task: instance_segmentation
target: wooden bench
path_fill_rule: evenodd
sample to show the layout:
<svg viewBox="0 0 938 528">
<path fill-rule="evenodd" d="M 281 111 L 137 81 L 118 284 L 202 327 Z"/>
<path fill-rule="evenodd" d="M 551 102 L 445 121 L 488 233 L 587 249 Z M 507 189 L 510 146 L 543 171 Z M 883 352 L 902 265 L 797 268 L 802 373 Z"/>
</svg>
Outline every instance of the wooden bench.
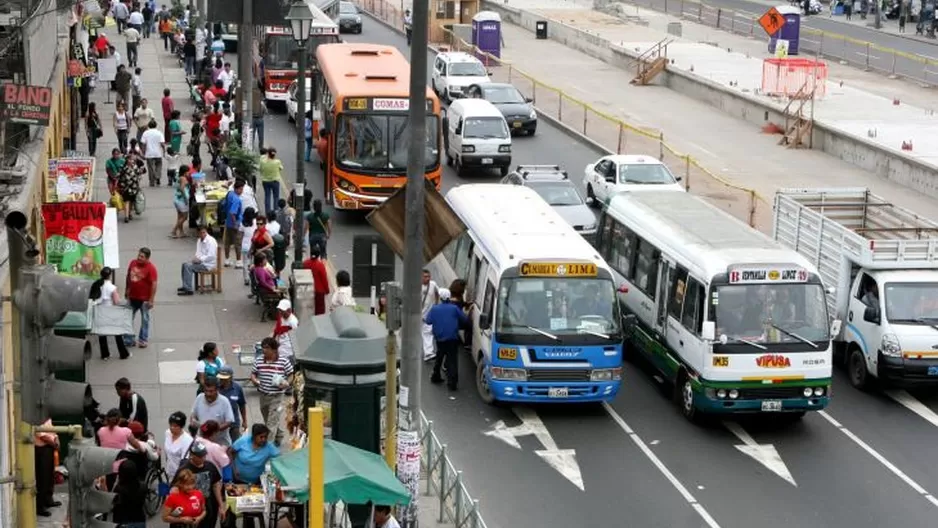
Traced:
<svg viewBox="0 0 938 528">
<path fill-rule="evenodd" d="M 218 293 L 222 293 L 222 270 L 223 266 L 222 253 L 222 248 L 220 244 L 217 249 L 216 261 L 216 265 L 215 269 L 208 271 L 199 271 L 195 273 L 195 280 L 196 290 L 201 294 L 214 292 Z"/>
</svg>

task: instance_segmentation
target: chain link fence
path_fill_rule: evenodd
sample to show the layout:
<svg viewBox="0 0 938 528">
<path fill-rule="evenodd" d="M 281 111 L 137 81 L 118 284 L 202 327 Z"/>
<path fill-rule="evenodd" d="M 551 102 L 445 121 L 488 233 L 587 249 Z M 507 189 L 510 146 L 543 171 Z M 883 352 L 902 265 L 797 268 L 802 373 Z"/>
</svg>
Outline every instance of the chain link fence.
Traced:
<svg viewBox="0 0 938 528">
<path fill-rule="evenodd" d="M 655 155 L 667 165 L 682 181 L 688 191 L 705 198 L 751 226 L 765 230 L 771 226 L 771 204 L 754 190 L 736 184 L 709 171 L 699 161 L 667 144 L 663 131 L 634 125 L 602 111 L 531 75 L 510 62 L 485 53 L 460 38 L 451 31 L 444 28 L 442 46 L 454 51 L 463 51 L 477 55 L 490 71 L 492 82 L 512 83 L 525 97 L 532 99 L 540 115 L 552 118 L 567 128 L 590 139 L 594 144 L 611 153 Z M 357 0 L 358 5 L 374 16 L 398 28 L 402 27 L 402 11 L 383 0 Z"/>
<path fill-rule="evenodd" d="M 938 60 L 931 57 L 880 46 L 870 42 L 806 27 L 803 18 L 799 43 L 800 52 L 837 60 L 859 68 L 919 82 L 929 86 L 938 85 Z M 630 4 L 667 14 L 736 34 L 767 40 L 765 32 L 757 22 L 762 13 L 727 9 L 692 0 L 627 0 Z"/>
</svg>

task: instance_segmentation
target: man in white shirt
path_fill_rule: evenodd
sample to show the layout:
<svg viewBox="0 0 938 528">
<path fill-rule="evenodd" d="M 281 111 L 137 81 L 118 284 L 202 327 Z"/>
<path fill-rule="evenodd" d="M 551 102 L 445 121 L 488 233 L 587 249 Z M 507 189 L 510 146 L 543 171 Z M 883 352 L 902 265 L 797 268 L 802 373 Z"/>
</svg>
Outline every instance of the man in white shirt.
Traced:
<svg viewBox="0 0 938 528">
<path fill-rule="evenodd" d="M 139 30 L 132 26 L 124 30 L 128 63 L 129 67 L 136 67 L 138 60 L 138 49 L 140 38 L 140 34 Z"/>
<path fill-rule="evenodd" d="M 138 32 L 141 32 L 145 21 L 144 17 L 141 11 L 139 5 L 129 14 L 128 21 L 128 25 L 133 28 L 137 29 Z"/>
<path fill-rule="evenodd" d="M 232 85 L 234 81 L 235 76 L 230 62 L 226 62 L 224 65 L 224 69 L 220 72 L 218 76 L 218 80 L 222 81 L 223 87 L 226 93 L 230 94 L 230 90 Z"/>
<path fill-rule="evenodd" d="M 199 239 L 197 243 L 195 255 L 190 262 L 182 262 L 181 269 L 182 286 L 177 291 L 178 295 L 182 296 L 193 295 L 195 287 L 194 282 L 195 273 L 214 270 L 217 266 L 217 255 L 218 245 L 216 240 L 212 236 L 208 234 L 207 227 L 203 224 L 199 229 Z"/>
<path fill-rule="evenodd" d="M 160 185 L 160 179 L 162 172 L 162 162 L 165 152 L 165 138 L 162 131 L 158 128 L 155 120 L 150 120 L 149 127 L 143 134 L 140 141 L 144 148 L 144 155 L 146 162 L 150 186 L 153 187 Z"/>
<path fill-rule="evenodd" d="M 129 10 L 126 4 L 122 2 L 115 2 L 112 7 L 112 11 L 118 30 L 118 34 L 122 34 L 128 22 L 129 14 Z"/>
<path fill-rule="evenodd" d="M 230 134 L 230 130 L 233 120 L 233 116 L 230 105 L 229 103 L 225 103 L 221 120 L 219 124 L 219 128 L 222 135 L 226 142 Z"/>
<path fill-rule="evenodd" d="M 424 269 L 422 277 L 421 296 L 422 315 L 420 320 L 424 320 L 432 307 L 439 302 L 439 289 L 437 284 L 431 278 L 431 274 L 428 269 Z M 432 328 L 429 324 L 423 323 L 422 328 L 422 334 L 423 356 L 425 361 L 429 361 L 435 359 L 436 355 L 436 346 Z"/>
<path fill-rule="evenodd" d="M 400 528 L 400 525 L 394 516 L 392 515 L 390 506 L 384 505 L 374 505 L 374 519 L 376 528 Z"/>
<path fill-rule="evenodd" d="M 206 43 L 206 39 L 207 31 L 201 27 L 197 27 L 195 35 L 195 43 L 196 53 L 195 60 L 199 68 L 205 57 Z"/>
</svg>

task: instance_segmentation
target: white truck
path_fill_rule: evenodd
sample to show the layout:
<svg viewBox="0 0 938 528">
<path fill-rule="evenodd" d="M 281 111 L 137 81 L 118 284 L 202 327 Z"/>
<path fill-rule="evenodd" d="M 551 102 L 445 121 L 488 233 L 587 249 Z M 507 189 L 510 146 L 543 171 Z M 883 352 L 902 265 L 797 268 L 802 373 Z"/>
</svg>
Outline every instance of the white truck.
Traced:
<svg viewBox="0 0 938 528">
<path fill-rule="evenodd" d="M 781 189 L 776 193 L 773 235 L 778 242 L 799 252 L 815 265 L 828 288 L 827 297 L 831 317 L 844 322 L 835 340 L 835 357 L 844 358 L 850 381 L 856 388 L 866 388 L 875 380 L 890 386 L 938 386 L 938 223 L 891 203 L 863 188 L 826 188 L 822 189 Z"/>
</svg>

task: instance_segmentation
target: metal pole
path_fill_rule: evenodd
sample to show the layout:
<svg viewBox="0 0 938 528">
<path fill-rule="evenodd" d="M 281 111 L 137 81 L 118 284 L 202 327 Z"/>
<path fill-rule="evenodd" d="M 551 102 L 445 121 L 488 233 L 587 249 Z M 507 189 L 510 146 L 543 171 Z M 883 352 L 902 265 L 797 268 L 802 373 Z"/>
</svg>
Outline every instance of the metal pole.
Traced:
<svg viewBox="0 0 938 528">
<path fill-rule="evenodd" d="M 239 27 L 238 66 L 239 85 L 241 101 L 241 140 L 242 148 L 248 151 L 253 151 L 253 106 L 252 101 L 254 88 L 253 69 L 253 0 L 243 0 L 243 11 L 242 22 Z"/>
<path fill-rule="evenodd" d="M 421 285 L 422 269 L 424 264 L 423 245 L 425 222 L 425 158 L 427 134 L 426 102 L 427 84 L 427 63 L 429 2 L 413 2 L 409 119 L 411 138 L 408 153 L 406 196 L 405 253 L 403 260 L 403 303 L 402 338 L 401 391 L 408 390 L 408 397 L 402 400 L 400 427 L 402 432 L 416 432 L 419 437 L 420 428 L 422 368 L 422 345 L 421 338 L 422 320 Z M 418 505 L 414 504 L 406 512 L 404 523 L 407 528 L 418 527 L 416 515 Z M 416 495 L 411 501 L 419 500 Z"/>
<path fill-rule="evenodd" d="M 386 406 L 385 456 L 386 462 L 391 470 L 395 472 L 397 457 L 397 437 L 396 433 L 397 425 L 397 365 L 398 361 L 397 338 L 394 330 L 388 329 L 386 341 L 386 382 L 385 395 Z"/>
<path fill-rule="evenodd" d="M 875 29 L 881 29 L 882 27 L 881 10 L 882 12 L 882 0 L 874 0 L 876 9 L 875 16 L 875 20 L 874 25 Z"/>
<path fill-rule="evenodd" d="M 308 408 L 307 419 L 308 469 L 309 477 L 308 526 L 312 528 L 324 528 L 324 467 L 323 463 L 324 455 L 324 416 L 321 407 Z"/>
<path fill-rule="evenodd" d="M 301 269 L 303 259 L 303 215 L 305 180 L 305 132 L 306 112 L 311 109 L 306 100 L 306 77 L 308 46 L 308 39 L 299 44 L 300 50 L 298 62 L 297 85 L 297 100 L 298 104 L 295 121 L 296 125 L 296 168 L 293 206 L 295 210 L 294 223 L 294 260 L 293 269 Z M 326 254 L 321 258 L 329 258 Z"/>
</svg>

